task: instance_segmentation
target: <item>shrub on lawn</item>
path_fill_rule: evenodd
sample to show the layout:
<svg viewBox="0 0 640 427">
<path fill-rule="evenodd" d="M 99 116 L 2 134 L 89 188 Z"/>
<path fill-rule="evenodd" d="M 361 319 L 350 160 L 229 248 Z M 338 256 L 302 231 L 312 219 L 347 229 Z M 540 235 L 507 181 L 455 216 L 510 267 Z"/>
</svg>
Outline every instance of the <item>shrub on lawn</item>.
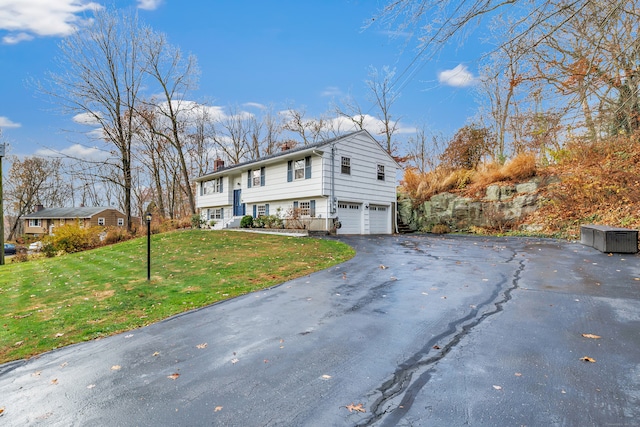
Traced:
<svg viewBox="0 0 640 427">
<path fill-rule="evenodd" d="M 100 228 L 83 228 L 76 224 L 70 224 L 55 228 L 55 234 L 47 236 L 44 240 L 43 245 L 43 250 L 46 256 L 55 256 L 56 252 L 61 251 L 67 253 L 73 253 L 97 247 L 100 243 L 99 238 Z"/>
<path fill-rule="evenodd" d="M 242 217 L 240 225 L 241 228 L 251 228 L 253 225 L 253 217 L 250 215 L 246 215 Z"/>
</svg>

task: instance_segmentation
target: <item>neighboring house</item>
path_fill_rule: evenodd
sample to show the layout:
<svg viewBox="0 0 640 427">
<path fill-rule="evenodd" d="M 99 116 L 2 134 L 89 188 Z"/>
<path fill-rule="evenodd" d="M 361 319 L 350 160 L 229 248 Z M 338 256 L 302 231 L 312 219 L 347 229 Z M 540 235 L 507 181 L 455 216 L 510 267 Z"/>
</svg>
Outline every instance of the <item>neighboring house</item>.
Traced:
<svg viewBox="0 0 640 427">
<path fill-rule="evenodd" d="M 261 216 L 276 215 L 288 221 L 290 227 L 302 227 L 311 230 L 321 230 L 343 234 L 389 234 L 394 232 L 395 226 L 397 163 L 367 131 L 362 130 L 334 139 L 282 151 L 260 159 L 226 167 L 222 161 L 216 160 L 214 172 L 196 179 L 197 187 L 197 205 L 204 221 L 215 220 L 215 228 L 237 227 L 243 215 Z"/>
<path fill-rule="evenodd" d="M 56 227 L 76 222 L 79 226 L 88 228 L 94 226 L 115 226 L 126 227 L 126 216 L 116 209 L 104 207 L 80 207 L 58 208 L 45 208 L 38 204 L 34 213 L 29 214 L 22 217 L 24 221 L 24 233 L 27 235 L 42 236 L 48 234 L 54 234 Z"/>
</svg>

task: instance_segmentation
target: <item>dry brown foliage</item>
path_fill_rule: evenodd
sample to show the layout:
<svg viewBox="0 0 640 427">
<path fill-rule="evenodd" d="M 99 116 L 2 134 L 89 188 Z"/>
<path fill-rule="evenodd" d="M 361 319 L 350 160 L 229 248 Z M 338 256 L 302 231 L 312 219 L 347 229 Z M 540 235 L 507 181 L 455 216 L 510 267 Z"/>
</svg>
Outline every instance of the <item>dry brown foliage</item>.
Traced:
<svg viewBox="0 0 640 427">
<path fill-rule="evenodd" d="M 547 233 L 569 238 L 579 238 L 579 229 L 581 224 L 590 223 L 632 228 L 640 228 L 640 142 L 637 135 L 633 137 L 619 136 L 593 143 L 576 140 L 567 144 L 557 165 L 548 167 L 545 173 L 559 177 L 562 182 L 548 187 L 545 196 L 549 201 L 530 218 L 528 222 L 543 225 Z"/>
<path fill-rule="evenodd" d="M 503 165 L 494 162 L 482 164 L 475 170 L 447 168 L 443 166 L 438 167 L 431 171 L 421 174 L 414 169 L 406 170 L 401 184 L 403 191 L 407 194 L 417 203 L 423 202 L 435 195 L 444 192 L 464 192 L 468 194 L 475 194 L 493 183 L 504 181 L 519 181 L 536 175 L 537 168 L 535 155 L 531 153 L 522 153 Z"/>
</svg>

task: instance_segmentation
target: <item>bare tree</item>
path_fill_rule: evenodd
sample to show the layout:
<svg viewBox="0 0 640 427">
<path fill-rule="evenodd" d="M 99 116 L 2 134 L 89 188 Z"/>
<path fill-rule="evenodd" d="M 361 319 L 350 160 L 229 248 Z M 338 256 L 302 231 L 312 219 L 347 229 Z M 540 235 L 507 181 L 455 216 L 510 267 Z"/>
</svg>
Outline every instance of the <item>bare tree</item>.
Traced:
<svg viewBox="0 0 640 427">
<path fill-rule="evenodd" d="M 238 106 L 233 106 L 228 108 L 229 114 L 220 119 L 216 124 L 216 130 L 214 134 L 214 141 L 219 149 L 232 164 L 238 164 L 249 154 L 250 148 L 248 139 L 249 133 L 248 121 L 253 117 L 248 113 L 241 111 Z"/>
<path fill-rule="evenodd" d="M 398 120 L 394 118 L 391 112 L 391 108 L 399 96 L 393 89 L 395 70 L 390 69 L 388 66 L 384 66 L 381 71 L 374 67 L 370 67 L 369 72 L 369 79 L 365 81 L 369 91 L 370 101 L 376 106 L 376 114 L 382 125 L 382 129 L 378 132 L 385 137 L 384 147 L 389 154 L 392 154 L 396 148 L 393 141 L 393 136 L 397 130 Z"/>
<path fill-rule="evenodd" d="M 127 225 L 131 226 L 132 196 L 132 139 L 135 132 L 135 122 L 133 113 L 138 101 L 138 96 L 144 76 L 142 61 L 142 42 L 146 31 L 139 23 L 136 15 L 101 10 L 97 10 L 91 25 L 64 39 L 61 43 L 58 61 L 62 70 L 57 73 L 50 73 L 50 79 L 54 86 L 53 90 L 42 89 L 54 97 L 56 102 L 67 112 L 82 117 L 101 128 L 100 140 L 114 148 L 119 160 L 117 166 L 119 175 L 115 180 L 123 192 L 122 205 L 127 217 Z"/>
<path fill-rule="evenodd" d="M 435 170 L 439 163 L 439 159 L 443 152 L 443 148 L 446 144 L 444 137 L 440 134 L 430 133 L 424 125 L 417 130 L 416 135 L 409 137 L 407 142 L 408 166 L 412 167 L 418 172 L 422 174 Z"/>
<path fill-rule="evenodd" d="M 308 145 L 317 142 L 323 138 L 325 127 L 325 119 L 321 118 L 318 119 L 306 118 L 306 110 L 304 107 L 300 109 L 289 108 L 286 112 L 286 117 L 284 120 L 283 129 L 291 132 L 300 136 L 304 145 Z"/>
<path fill-rule="evenodd" d="M 58 159 L 48 159 L 37 157 L 27 157 L 22 160 L 16 157 L 11 158 L 11 167 L 8 173 L 8 184 L 5 189 L 4 195 L 11 218 L 10 230 L 8 239 L 12 241 L 18 232 L 22 217 L 33 211 L 36 205 L 53 206 L 64 206 L 69 199 L 69 186 L 65 183 L 61 173 L 62 161 Z"/>
<path fill-rule="evenodd" d="M 181 174 L 182 179 L 181 188 L 187 199 L 191 215 L 196 213 L 195 199 L 192 188 L 190 173 L 187 163 L 186 154 L 187 149 L 186 144 L 187 135 L 185 131 L 188 126 L 189 112 L 196 104 L 185 99 L 189 92 L 196 87 L 198 71 L 195 57 L 189 56 L 185 58 L 180 50 L 168 43 L 164 34 L 151 32 L 148 28 L 143 39 L 144 69 L 151 78 L 152 82 L 159 86 L 161 95 L 145 103 L 156 110 L 155 120 L 146 123 L 147 129 L 164 139 L 174 147 L 178 162 L 177 166 Z M 142 115 L 143 119 L 150 115 Z"/>
</svg>

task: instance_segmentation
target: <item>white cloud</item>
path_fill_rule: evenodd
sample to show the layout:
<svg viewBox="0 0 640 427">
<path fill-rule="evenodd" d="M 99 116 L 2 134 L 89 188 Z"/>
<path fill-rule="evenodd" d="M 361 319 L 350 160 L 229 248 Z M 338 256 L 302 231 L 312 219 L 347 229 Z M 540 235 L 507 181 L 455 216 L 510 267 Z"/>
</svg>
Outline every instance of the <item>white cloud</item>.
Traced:
<svg viewBox="0 0 640 427">
<path fill-rule="evenodd" d="M 17 128 L 21 127 L 21 123 L 16 123 L 12 121 L 8 118 L 3 116 L 0 116 L 0 128 Z"/>
<path fill-rule="evenodd" d="M 332 97 L 341 96 L 344 94 L 343 93 L 340 89 L 340 88 L 334 86 L 330 86 L 326 88 L 321 92 L 321 96 L 326 97 Z"/>
<path fill-rule="evenodd" d="M 456 87 L 466 87 L 475 84 L 476 80 L 472 73 L 468 71 L 467 67 L 461 64 L 450 70 L 446 70 L 439 73 L 438 78 L 439 82 L 446 85 Z"/>
<path fill-rule="evenodd" d="M 158 8 L 162 3 L 162 0 L 138 0 L 138 8 L 145 10 L 154 10 Z"/>
<path fill-rule="evenodd" d="M 90 147 L 79 144 L 74 144 L 61 150 L 41 149 L 36 151 L 35 155 L 46 157 L 59 157 L 63 156 L 92 161 L 103 161 L 110 157 L 110 153 L 95 147 Z"/>
<path fill-rule="evenodd" d="M 14 34 L 5 36 L 2 38 L 4 44 L 13 45 L 13 44 L 17 44 L 24 41 L 29 41 L 35 38 L 32 35 L 22 32 Z"/>
<path fill-rule="evenodd" d="M 5 44 L 14 44 L 32 39 L 36 36 L 66 36 L 74 32 L 77 27 L 87 23 L 88 19 L 81 17 L 80 13 L 99 9 L 103 7 L 98 3 L 86 0 L 0 0 L 0 30 L 4 30 L 10 33 L 2 38 Z"/>
<path fill-rule="evenodd" d="M 262 110 L 266 110 L 268 108 L 264 105 L 259 103 L 253 102 L 248 102 L 243 104 L 244 107 L 255 108 Z"/>
<path fill-rule="evenodd" d="M 75 122 L 75 123 L 92 126 L 99 126 L 100 124 L 93 114 L 89 113 L 81 113 L 76 115 L 71 119 Z"/>
</svg>

